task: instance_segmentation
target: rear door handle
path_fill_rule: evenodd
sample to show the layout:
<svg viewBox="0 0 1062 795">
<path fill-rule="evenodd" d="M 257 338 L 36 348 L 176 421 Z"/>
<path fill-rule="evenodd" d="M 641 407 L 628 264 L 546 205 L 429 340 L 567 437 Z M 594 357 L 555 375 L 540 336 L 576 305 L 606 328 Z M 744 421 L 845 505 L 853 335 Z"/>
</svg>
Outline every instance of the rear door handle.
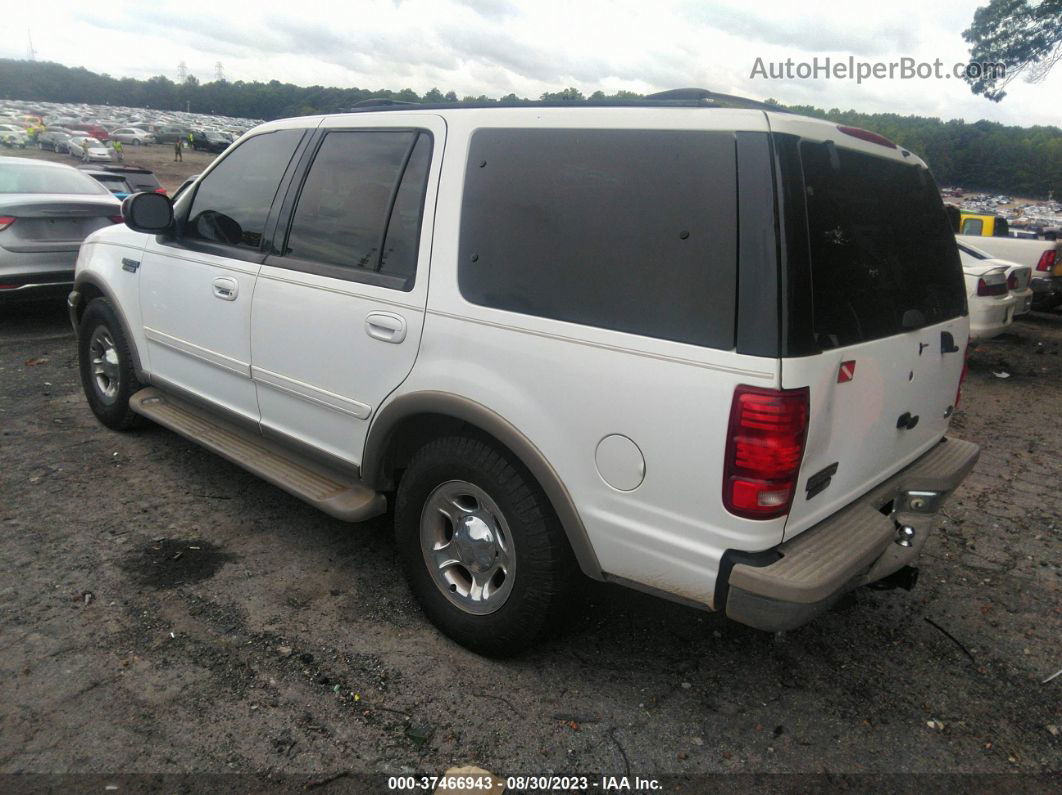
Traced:
<svg viewBox="0 0 1062 795">
<path fill-rule="evenodd" d="M 235 279 L 227 277 L 218 277 L 213 280 L 213 295 L 221 300 L 234 301 L 238 294 L 238 284 Z"/>
<path fill-rule="evenodd" d="M 372 312 L 366 318 L 366 333 L 372 338 L 395 344 L 400 343 L 405 339 L 407 330 L 405 319 L 396 314 L 383 312 Z"/>
</svg>

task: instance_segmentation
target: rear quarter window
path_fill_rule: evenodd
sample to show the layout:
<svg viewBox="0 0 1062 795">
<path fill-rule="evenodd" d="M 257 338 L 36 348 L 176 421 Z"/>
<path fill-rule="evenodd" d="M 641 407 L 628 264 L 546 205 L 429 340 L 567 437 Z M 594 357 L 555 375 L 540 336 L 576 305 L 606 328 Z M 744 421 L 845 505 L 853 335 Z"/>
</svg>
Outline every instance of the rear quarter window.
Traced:
<svg viewBox="0 0 1062 795">
<path fill-rule="evenodd" d="M 700 131 L 510 129 L 480 129 L 472 135 L 463 196 L 458 277 L 461 294 L 472 303 L 508 311 L 714 348 L 731 349 L 734 343 L 737 244 L 735 135 Z"/>
</svg>

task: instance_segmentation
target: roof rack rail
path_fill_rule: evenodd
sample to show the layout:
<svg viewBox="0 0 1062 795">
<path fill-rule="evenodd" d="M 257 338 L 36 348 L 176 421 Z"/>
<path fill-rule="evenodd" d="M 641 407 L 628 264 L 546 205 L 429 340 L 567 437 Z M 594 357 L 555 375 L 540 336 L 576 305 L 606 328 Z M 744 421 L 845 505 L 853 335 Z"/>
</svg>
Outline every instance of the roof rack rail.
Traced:
<svg viewBox="0 0 1062 795">
<path fill-rule="evenodd" d="M 659 92 L 643 97 L 626 99 L 538 100 L 454 102 L 434 103 L 420 103 L 382 98 L 370 98 L 359 102 L 343 112 L 355 113 L 385 110 L 414 110 L 522 108 L 623 107 L 658 107 L 742 108 L 787 113 L 792 113 L 782 106 L 696 88 L 684 88 Z"/>
</svg>

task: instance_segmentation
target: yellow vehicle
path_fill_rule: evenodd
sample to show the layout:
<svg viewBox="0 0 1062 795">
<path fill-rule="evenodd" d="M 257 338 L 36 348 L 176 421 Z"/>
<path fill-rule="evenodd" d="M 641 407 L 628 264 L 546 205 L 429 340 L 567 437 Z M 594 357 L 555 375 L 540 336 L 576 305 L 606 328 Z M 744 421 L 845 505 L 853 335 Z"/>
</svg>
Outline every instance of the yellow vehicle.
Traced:
<svg viewBox="0 0 1062 795">
<path fill-rule="evenodd" d="M 1007 220 L 1001 216 L 984 215 L 980 214 L 962 213 L 960 219 L 960 226 L 959 233 L 965 235 L 992 237 L 1009 237 L 1009 226 Z"/>
</svg>

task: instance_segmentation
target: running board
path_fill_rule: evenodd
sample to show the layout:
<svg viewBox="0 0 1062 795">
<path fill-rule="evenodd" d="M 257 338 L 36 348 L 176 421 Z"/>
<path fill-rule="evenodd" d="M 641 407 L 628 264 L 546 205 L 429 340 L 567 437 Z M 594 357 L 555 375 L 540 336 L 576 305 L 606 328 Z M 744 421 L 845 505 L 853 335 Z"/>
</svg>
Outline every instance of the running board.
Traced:
<svg viewBox="0 0 1062 795">
<path fill-rule="evenodd" d="M 146 387 L 129 398 L 129 406 L 135 412 L 193 441 L 332 516 L 345 521 L 360 522 L 382 514 L 386 511 L 386 497 L 362 484 L 352 474 L 345 474 L 298 455 L 250 430 L 221 419 L 205 409 L 162 392 L 154 387 Z"/>
</svg>

